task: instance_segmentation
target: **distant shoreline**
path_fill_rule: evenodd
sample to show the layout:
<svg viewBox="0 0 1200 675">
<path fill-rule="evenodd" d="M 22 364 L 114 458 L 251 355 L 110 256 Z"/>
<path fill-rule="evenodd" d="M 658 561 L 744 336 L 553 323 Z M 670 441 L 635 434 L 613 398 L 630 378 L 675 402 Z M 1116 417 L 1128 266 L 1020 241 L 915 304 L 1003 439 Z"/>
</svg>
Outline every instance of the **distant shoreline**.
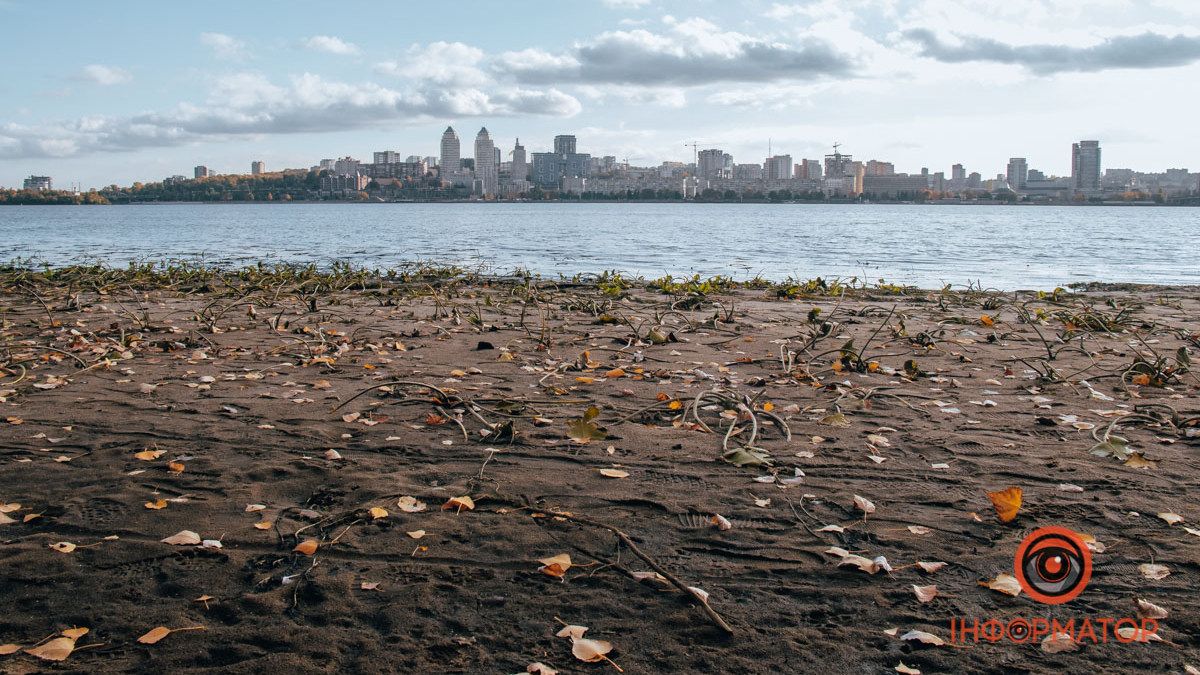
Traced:
<svg viewBox="0 0 1200 675">
<path fill-rule="evenodd" d="M 119 207 L 185 205 L 213 206 L 248 205 L 275 206 L 327 204 L 333 205 L 460 204 L 577 204 L 581 205 L 660 204 L 747 205 L 802 206 L 840 205 L 869 207 L 874 206 L 965 206 L 970 207 L 993 206 L 1020 207 L 1193 207 L 1200 206 L 1200 198 L 1196 198 L 1189 203 L 1125 202 L 1040 202 L 972 201 L 939 200 L 926 202 L 896 201 L 873 201 L 863 202 L 848 200 L 813 201 L 799 200 L 774 202 L 767 200 L 742 201 L 654 200 L 455 200 L 403 201 L 350 200 L 206 201 L 162 201 L 128 202 L 104 204 L 23 204 L 3 203 L 0 207 L 45 207 L 49 206 L 78 207 L 114 206 Z"/>
</svg>

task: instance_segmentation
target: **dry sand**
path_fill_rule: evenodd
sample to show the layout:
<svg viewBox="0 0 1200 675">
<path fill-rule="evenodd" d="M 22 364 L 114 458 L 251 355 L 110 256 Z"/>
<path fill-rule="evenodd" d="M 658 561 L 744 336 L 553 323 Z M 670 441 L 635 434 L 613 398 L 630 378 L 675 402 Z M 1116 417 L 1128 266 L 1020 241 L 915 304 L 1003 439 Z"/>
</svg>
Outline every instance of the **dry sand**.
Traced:
<svg viewBox="0 0 1200 675">
<path fill-rule="evenodd" d="M 1040 298 L 1030 293 L 835 291 L 778 299 L 772 290 L 738 288 L 700 296 L 635 287 L 615 297 L 587 284 L 374 280 L 364 288 L 333 291 L 217 280 L 164 287 L 114 275 L 95 285 L 8 274 L 0 288 L 0 501 L 11 523 L 0 525 L 0 642 L 27 648 L 72 627 L 89 627 L 61 666 L 20 651 L 0 657 L 1 670 L 308 672 L 515 673 L 538 661 L 565 673 L 615 672 L 613 664 L 577 661 L 559 621 L 590 627 L 585 637 L 612 642 L 611 660 L 629 673 L 891 672 L 901 662 L 924 672 L 1177 672 L 1200 663 L 1200 442 L 1196 376 L 1174 361 L 1183 347 L 1197 358 L 1200 306 L 1194 289 L 1105 289 Z M 1139 597 L 1169 610 L 1158 635 L 1171 643 L 1091 645 L 1052 655 L 1035 644 L 924 645 L 899 636 L 916 629 L 949 639 L 949 618 L 1132 616 Z M 1027 532 L 1043 524 L 1069 527 L 1098 541 L 1092 582 L 1076 601 L 1054 608 L 978 585 L 1012 569 L 1014 550 Z M 671 577 L 709 593 L 710 615 L 695 596 L 644 576 L 652 567 L 603 525 L 616 528 Z M 749 443 L 753 425 L 771 466 L 733 466 L 721 454 Z M 1000 523 L 987 492 L 1022 487 L 1023 507 L 1012 523 Z M 830 546 L 890 562 L 891 573 L 840 565 Z M 1116 459 L 1089 452 L 1106 433 L 1129 439 L 1131 451 Z M 185 529 L 220 545 L 171 545 L 160 541 Z M 202 627 L 141 645 L 136 639 L 156 627 Z M 560 580 L 538 560 L 566 553 L 574 563 Z M 938 598 L 920 603 L 912 586 L 937 585 Z M 1138 567 L 1164 564 L 1171 575 L 1152 581 Z M 442 507 L 462 495 L 474 499 L 474 510 Z M 428 509 L 407 513 L 397 503 L 412 496 Z M 917 561 L 948 563 L 931 575 L 914 566 Z M 292 550 L 308 538 L 319 546 L 312 556 Z M 1157 366 L 1129 372 L 1139 354 Z M 856 494 L 876 507 L 864 519 Z M 1156 513 L 1182 515 L 1173 526 Z"/>
</svg>

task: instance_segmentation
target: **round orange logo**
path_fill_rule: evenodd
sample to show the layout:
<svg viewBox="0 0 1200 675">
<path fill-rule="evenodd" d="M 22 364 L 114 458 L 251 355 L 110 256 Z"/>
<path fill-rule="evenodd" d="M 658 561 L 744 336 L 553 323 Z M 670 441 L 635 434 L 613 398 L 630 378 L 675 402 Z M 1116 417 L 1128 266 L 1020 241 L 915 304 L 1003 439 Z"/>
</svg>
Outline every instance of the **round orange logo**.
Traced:
<svg viewBox="0 0 1200 675">
<path fill-rule="evenodd" d="M 1023 540 L 1016 553 L 1014 563 L 1015 575 L 1022 589 L 1033 599 L 1044 604 L 1062 604 L 1076 598 L 1088 584 L 1092 571 L 1091 552 L 1078 534 L 1063 527 L 1051 526 L 1036 529 Z"/>
</svg>

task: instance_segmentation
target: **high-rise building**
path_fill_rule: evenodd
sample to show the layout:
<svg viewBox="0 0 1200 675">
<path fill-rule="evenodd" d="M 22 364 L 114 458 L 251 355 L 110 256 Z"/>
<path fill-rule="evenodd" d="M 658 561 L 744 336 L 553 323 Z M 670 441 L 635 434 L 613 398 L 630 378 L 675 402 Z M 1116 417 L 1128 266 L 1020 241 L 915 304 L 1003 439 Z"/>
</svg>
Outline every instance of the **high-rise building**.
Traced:
<svg viewBox="0 0 1200 675">
<path fill-rule="evenodd" d="M 474 144 L 475 178 L 481 185 L 481 193 L 486 196 L 493 196 L 497 193 L 498 185 L 498 165 L 496 149 L 487 130 L 484 126 L 478 133 Z"/>
<path fill-rule="evenodd" d="M 460 139 L 453 128 L 448 126 L 441 138 L 440 151 L 441 151 L 440 168 L 442 175 L 448 175 L 458 173 L 461 169 Z"/>
<path fill-rule="evenodd" d="M 710 180 L 731 178 L 733 169 L 733 159 L 731 155 L 719 149 L 708 149 L 699 151 L 697 162 L 697 177 Z"/>
<path fill-rule="evenodd" d="M 334 162 L 334 167 L 333 172 L 338 175 L 352 175 L 360 172 L 361 161 L 348 156 L 339 159 Z"/>
<path fill-rule="evenodd" d="M 203 165 L 198 166 L 194 167 L 194 179 L 207 178 L 210 174 L 209 168 Z"/>
<path fill-rule="evenodd" d="M 516 141 L 512 154 L 511 174 L 512 180 L 526 180 L 529 173 L 526 151 L 525 147 L 521 145 L 518 138 Z"/>
<path fill-rule="evenodd" d="M 960 164 L 954 164 L 952 167 L 952 175 L 951 177 L 952 181 L 961 182 L 965 182 L 967 177 L 964 165 Z"/>
<path fill-rule="evenodd" d="M 23 181 L 23 189 L 43 192 L 53 190 L 52 179 L 48 176 L 40 176 L 32 175 Z"/>
<path fill-rule="evenodd" d="M 332 159 L 320 159 L 319 166 L 320 170 L 329 171 L 334 171 L 336 166 L 336 160 Z"/>
<path fill-rule="evenodd" d="M 1101 150 L 1099 141 L 1093 140 L 1084 140 L 1072 145 L 1072 183 L 1075 191 L 1091 194 L 1099 194 L 1101 190 Z"/>
<path fill-rule="evenodd" d="M 382 164 L 393 164 L 402 163 L 399 153 L 394 151 L 379 151 L 374 153 L 373 154 L 373 163 L 377 165 Z"/>
<path fill-rule="evenodd" d="M 1009 186 L 1014 190 L 1020 190 L 1026 188 L 1028 177 L 1028 164 L 1026 158 L 1010 158 L 1007 167 L 1006 176 L 1006 180 Z"/>
<path fill-rule="evenodd" d="M 573 154 L 577 154 L 577 138 L 573 135 L 559 135 L 554 138 L 554 153 L 560 155 Z"/>
<path fill-rule="evenodd" d="M 260 175 L 265 173 L 265 163 L 262 161 L 253 161 L 251 165 L 251 175 Z"/>
<path fill-rule="evenodd" d="M 820 160 L 802 159 L 796 166 L 795 178 L 805 180 L 821 180 L 823 176 Z"/>
<path fill-rule="evenodd" d="M 869 160 L 865 166 L 865 175 L 874 176 L 889 176 L 895 174 L 895 168 L 893 163 L 876 160 Z"/>
<path fill-rule="evenodd" d="M 855 176 L 854 161 L 851 155 L 845 155 L 840 153 L 835 145 L 835 153 L 825 156 L 824 161 L 824 171 L 825 177 L 832 179 Z"/>
<path fill-rule="evenodd" d="M 792 178 L 793 168 L 792 156 L 788 155 L 778 155 L 768 158 L 764 162 L 764 172 L 766 180 L 783 180 Z"/>
</svg>

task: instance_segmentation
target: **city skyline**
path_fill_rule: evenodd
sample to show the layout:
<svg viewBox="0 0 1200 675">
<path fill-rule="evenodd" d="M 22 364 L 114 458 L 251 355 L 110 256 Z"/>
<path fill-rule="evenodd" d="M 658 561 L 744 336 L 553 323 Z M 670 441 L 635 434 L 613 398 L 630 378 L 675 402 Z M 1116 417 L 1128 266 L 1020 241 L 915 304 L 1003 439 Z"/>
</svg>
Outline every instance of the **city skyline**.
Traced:
<svg viewBox="0 0 1200 675">
<path fill-rule="evenodd" d="M 360 17 L 331 14 L 305 2 L 284 18 L 271 3 L 213 9 L 131 2 L 129 16 L 87 15 L 87 21 L 44 22 L 35 2 L 0 1 L 0 21 L 22 28 L 0 47 L 7 111 L 0 115 L 0 185 L 17 186 L 29 175 L 54 175 L 57 185 L 89 187 L 157 180 L 202 165 L 219 172 L 242 171 L 251 158 L 277 168 L 308 166 L 314 159 L 395 147 L 424 156 L 441 154 L 436 139 L 449 124 L 461 130 L 489 127 L 494 145 L 508 149 L 517 137 L 526 139 L 530 154 L 551 149 L 545 141 L 567 129 L 588 140 L 593 151 L 648 165 L 667 160 L 692 161 L 692 142 L 756 161 L 774 154 L 819 158 L 837 140 L 910 172 L 925 166 L 941 172 L 960 162 L 988 176 L 1004 172 L 1011 157 L 1023 157 L 1049 174 L 1071 175 L 1072 159 L 1061 143 L 1101 138 L 1105 165 L 1152 171 L 1196 167 L 1200 140 L 1188 132 L 1198 95 L 1180 84 L 1200 76 L 1200 5 L 1179 0 L 1154 0 L 1153 11 L 1101 1 L 1021 0 L 1000 5 L 978 1 L 876 0 L 741 3 L 738 7 L 664 0 L 583 0 L 572 7 L 516 2 L 504 7 L 468 2 L 451 22 L 435 7 L 382 7 Z M 462 155 L 471 157 L 474 137 L 469 135 Z"/>
</svg>

